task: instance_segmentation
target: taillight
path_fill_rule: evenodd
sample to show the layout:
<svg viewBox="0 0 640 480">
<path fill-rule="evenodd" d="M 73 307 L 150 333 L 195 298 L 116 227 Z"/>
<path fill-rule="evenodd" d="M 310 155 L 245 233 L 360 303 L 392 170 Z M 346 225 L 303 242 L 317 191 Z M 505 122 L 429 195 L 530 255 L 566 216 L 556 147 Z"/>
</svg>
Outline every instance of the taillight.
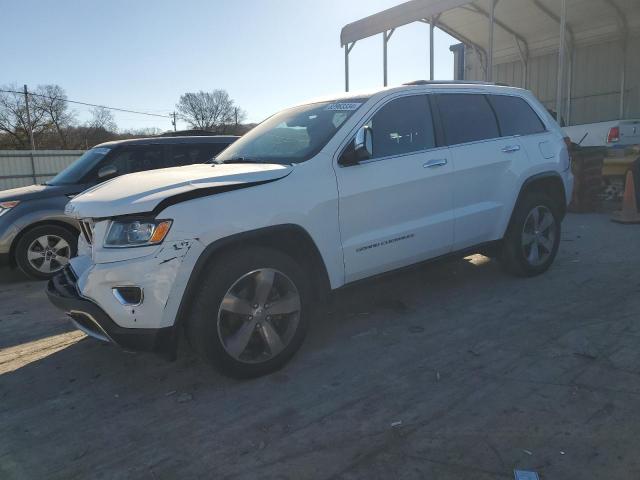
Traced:
<svg viewBox="0 0 640 480">
<path fill-rule="evenodd" d="M 613 143 L 618 142 L 620 138 L 620 134 L 619 127 L 611 127 L 608 133 L 607 139 L 607 143 Z"/>
</svg>

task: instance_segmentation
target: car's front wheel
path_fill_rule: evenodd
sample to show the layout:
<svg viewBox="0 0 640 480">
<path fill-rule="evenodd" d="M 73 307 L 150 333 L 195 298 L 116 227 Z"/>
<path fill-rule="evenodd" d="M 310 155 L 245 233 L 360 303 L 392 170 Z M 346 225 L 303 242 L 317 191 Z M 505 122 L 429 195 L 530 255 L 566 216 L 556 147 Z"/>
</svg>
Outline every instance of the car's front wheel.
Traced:
<svg viewBox="0 0 640 480">
<path fill-rule="evenodd" d="M 196 294 L 187 323 L 187 334 L 190 342 L 200 356 L 209 361 L 226 375 L 240 378 L 253 377 L 269 373 L 282 367 L 299 349 L 304 339 L 309 324 L 310 308 L 310 292 L 307 277 L 296 261 L 281 252 L 265 248 L 254 247 L 227 252 L 213 263 Z"/>
<path fill-rule="evenodd" d="M 70 230 L 57 225 L 42 225 L 27 231 L 19 240 L 15 248 L 15 261 L 20 270 L 32 279 L 42 280 L 50 278 L 67 265 L 69 261 L 77 252 L 77 237 Z"/>
<path fill-rule="evenodd" d="M 511 223 L 505 236 L 502 252 L 502 261 L 508 271 L 520 276 L 533 276 L 545 272 L 552 264 L 559 248 L 561 232 L 561 218 L 558 212 L 558 207 L 548 195 L 536 192 L 527 194 L 519 203 L 514 211 Z"/>
</svg>

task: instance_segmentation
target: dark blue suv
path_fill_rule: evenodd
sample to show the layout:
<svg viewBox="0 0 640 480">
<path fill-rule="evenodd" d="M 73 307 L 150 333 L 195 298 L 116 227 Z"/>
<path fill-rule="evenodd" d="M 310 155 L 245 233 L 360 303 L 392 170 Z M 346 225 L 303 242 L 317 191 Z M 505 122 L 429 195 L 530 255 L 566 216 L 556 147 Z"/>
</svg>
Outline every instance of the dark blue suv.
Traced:
<svg viewBox="0 0 640 480">
<path fill-rule="evenodd" d="M 55 177 L 44 184 L 0 191 L 0 263 L 19 267 L 28 276 L 35 279 L 47 279 L 63 268 L 76 253 L 79 228 L 75 221 L 64 214 L 64 209 L 69 199 L 92 186 L 120 175 L 148 170 L 207 162 L 236 140 L 237 136 L 184 136 L 135 139 L 103 143 L 89 150 Z"/>
</svg>

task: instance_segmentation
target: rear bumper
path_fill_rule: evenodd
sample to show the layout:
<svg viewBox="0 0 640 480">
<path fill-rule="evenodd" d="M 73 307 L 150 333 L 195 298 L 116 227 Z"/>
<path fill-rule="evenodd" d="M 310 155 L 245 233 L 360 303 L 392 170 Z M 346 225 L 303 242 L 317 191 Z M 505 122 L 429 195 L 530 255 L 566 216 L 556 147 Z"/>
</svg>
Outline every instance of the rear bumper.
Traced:
<svg viewBox="0 0 640 480">
<path fill-rule="evenodd" d="M 91 301 L 80 296 L 76 285 L 77 279 L 72 270 L 67 267 L 49 281 L 47 288 L 47 294 L 50 301 L 69 316 L 76 327 L 90 336 L 102 341 L 114 343 L 126 350 L 133 351 L 149 351 L 167 354 L 172 358 L 175 354 L 176 339 L 174 327 L 152 329 L 148 328 L 125 328 L 118 325 L 97 305 Z"/>
</svg>

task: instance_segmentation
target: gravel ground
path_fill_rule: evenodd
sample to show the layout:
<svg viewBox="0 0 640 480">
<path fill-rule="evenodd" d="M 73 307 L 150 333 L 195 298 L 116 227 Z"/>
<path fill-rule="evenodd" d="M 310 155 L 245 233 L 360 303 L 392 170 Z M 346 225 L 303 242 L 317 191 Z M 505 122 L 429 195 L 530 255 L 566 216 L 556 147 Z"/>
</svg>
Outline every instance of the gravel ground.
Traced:
<svg viewBox="0 0 640 480">
<path fill-rule="evenodd" d="M 388 479 L 393 478 L 482 479 L 513 478 L 513 468 L 537 471 L 541 479 L 627 479 L 640 477 L 638 442 L 640 431 L 640 248 L 640 227 L 612 224 L 605 215 L 568 215 L 559 256 L 549 273 L 527 280 L 505 275 L 496 263 L 480 256 L 432 264 L 350 287 L 337 293 L 327 314 L 321 314 L 301 352 L 280 372 L 252 381 L 235 381 L 220 376 L 183 349 L 177 362 L 169 363 L 151 354 L 131 354 L 83 337 L 45 299 L 43 283 L 27 282 L 16 273 L 0 270 L 0 479 L 151 478 L 263 478 L 300 479 L 347 478 Z"/>
</svg>

